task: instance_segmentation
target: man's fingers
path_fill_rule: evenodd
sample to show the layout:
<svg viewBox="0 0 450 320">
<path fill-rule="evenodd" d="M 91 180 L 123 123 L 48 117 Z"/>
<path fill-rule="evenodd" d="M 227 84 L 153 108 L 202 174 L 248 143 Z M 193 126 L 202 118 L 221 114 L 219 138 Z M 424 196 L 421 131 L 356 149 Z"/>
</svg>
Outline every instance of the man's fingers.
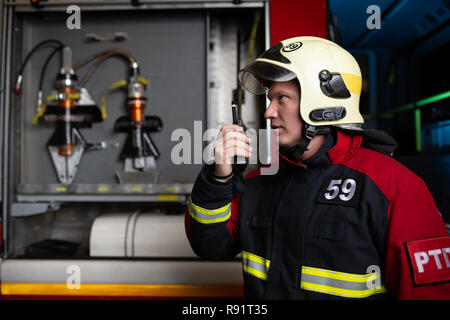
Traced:
<svg viewBox="0 0 450 320">
<path fill-rule="evenodd" d="M 243 157 L 250 158 L 252 154 L 252 148 L 248 145 L 231 145 L 221 149 L 220 153 L 215 152 L 215 160 L 216 164 L 232 164 L 234 160 L 232 160 L 235 156 L 239 156 Z"/>
<path fill-rule="evenodd" d="M 225 149 L 225 158 L 230 159 L 228 158 L 232 158 L 235 156 L 240 156 L 249 157 L 251 156 L 252 148 L 248 146 L 246 147 L 240 146 L 238 146 L 234 145 L 236 146 L 231 146 Z"/>
<path fill-rule="evenodd" d="M 235 138 L 231 139 L 225 140 L 221 147 L 226 149 L 235 148 L 251 149 L 251 148 L 249 144 L 246 140 L 239 140 L 239 138 Z"/>
<path fill-rule="evenodd" d="M 243 132 L 243 127 L 239 126 L 240 125 L 230 124 L 226 124 L 228 125 L 223 125 L 221 128 L 220 133 L 224 133 L 223 134 L 228 131 L 234 131 Z"/>
<path fill-rule="evenodd" d="M 250 138 L 242 132 L 231 131 L 227 131 L 223 137 L 226 141 L 233 140 L 239 140 L 243 141 L 247 143 L 250 143 Z"/>
<path fill-rule="evenodd" d="M 250 144 L 250 141 L 251 142 L 249 137 L 242 133 L 236 132 L 227 132 L 225 136 L 219 136 L 217 140 L 214 143 L 215 148 L 219 147 L 223 145 L 227 146 L 241 143 Z"/>
<path fill-rule="evenodd" d="M 232 164 L 234 156 L 250 157 L 251 155 L 252 149 L 249 144 L 250 144 L 250 138 L 244 134 L 242 126 L 235 125 L 224 125 L 221 129 L 218 137 L 214 143 L 215 155 L 215 160 L 216 164 Z"/>
</svg>

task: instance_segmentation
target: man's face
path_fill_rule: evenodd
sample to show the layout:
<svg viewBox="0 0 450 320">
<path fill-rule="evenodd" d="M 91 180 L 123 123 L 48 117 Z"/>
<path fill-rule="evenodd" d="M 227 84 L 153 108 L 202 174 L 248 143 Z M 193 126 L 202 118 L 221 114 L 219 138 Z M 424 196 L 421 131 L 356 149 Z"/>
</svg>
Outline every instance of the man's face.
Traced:
<svg viewBox="0 0 450 320">
<path fill-rule="evenodd" d="M 291 147 L 300 143 L 301 142 L 302 128 L 303 123 L 299 114 L 300 94 L 297 80 L 293 80 L 286 82 L 273 82 L 268 92 L 267 96 L 270 101 L 270 104 L 264 115 L 266 119 L 271 119 L 271 129 L 279 129 L 279 145 L 282 147 Z"/>
</svg>

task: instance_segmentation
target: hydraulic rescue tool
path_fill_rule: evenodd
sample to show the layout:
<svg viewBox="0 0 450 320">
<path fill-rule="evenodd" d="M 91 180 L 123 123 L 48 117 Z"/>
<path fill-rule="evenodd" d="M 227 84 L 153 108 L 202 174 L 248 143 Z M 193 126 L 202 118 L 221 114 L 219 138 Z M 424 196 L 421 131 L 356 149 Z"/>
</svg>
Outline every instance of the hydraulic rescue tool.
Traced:
<svg viewBox="0 0 450 320">
<path fill-rule="evenodd" d="M 68 46 L 63 49 L 63 65 L 61 71 L 57 76 L 56 85 L 57 92 L 46 99 L 45 109 L 42 116 L 43 121 L 49 123 L 54 122 L 56 126 L 55 132 L 47 143 L 48 149 L 57 172 L 59 181 L 64 184 L 69 184 L 74 181 L 81 158 L 84 150 L 91 150 L 102 149 L 107 145 L 103 142 L 97 143 L 88 143 L 82 135 L 78 128 L 91 127 L 92 123 L 101 121 L 101 114 L 99 109 L 94 102 L 85 88 L 79 88 L 77 77 L 72 68 L 71 50 Z"/>
<path fill-rule="evenodd" d="M 40 122 L 56 128 L 48 143 L 46 144 L 56 171 L 58 180 L 64 184 L 70 184 L 74 181 L 81 158 L 84 150 L 95 150 L 104 148 L 108 145 L 104 142 L 92 143 L 87 142 L 79 130 L 81 128 L 90 128 L 93 122 L 102 121 L 100 110 L 90 96 L 86 88 L 80 88 L 77 77 L 72 68 L 72 50 L 59 41 L 51 39 L 37 44 L 26 57 L 20 69 L 14 89 L 16 94 L 20 93 L 24 69 L 31 56 L 40 48 L 49 44 L 54 44 L 58 45 L 47 58 L 42 69 L 39 85 L 37 113 L 33 119 L 33 124 Z M 56 78 L 56 89 L 42 102 L 42 89 L 45 72 L 51 59 L 58 52 L 62 52 L 62 67 Z"/>
<path fill-rule="evenodd" d="M 16 93 L 20 92 L 25 65 L 36 50 L 49 44 L 58 45 L 51 53 L 46 60 L 40 78 L 38 97 L 38 110 L 33 120 L 33 124 L 40 122 L 56 126 L 55 131 L 47 144 L 50 155 L 56 170 L 59 181 L 64 184 L 70 184 L 74 181 L 81 158 L 85 150 L 96 150 L 105 148 L 111 144 L 102 141 L 98 143 L 88 143 L 81 133 L 79 128 L 90 128 L 93 122 L 99 122 L 107 118 L 105 104 L 106 96 L 110 91 L 119 88 L 127 88 L 127 95 L 128 115 L 120 117 L 115 123 L 114 130 L 118 132 L 124 132 L 129 133 L 119 157 L 124 163 L 124 170 L 115 173 L 120 183 L 149 183 L 156 182 L 159 176 L 155 160 L 159 157 L 159 152 L 148 133 L 162 130 L 162 120 L 156 116 L 146 116 L 144 112 L 146 107 L 147 101 L 145 94 L 147 79 L 140 76 L 138 64 L 128 51 L 117 49 L 110 49 L 101 51 L 86 58 L 72 66 L 71 49 L 58 40 L 50 39 L 42 42 L 35 46 L 27 56 L 20 69 L 14 89 Z M 86 88 L 86 83 L 92 75 L 103 62 L 115 55 L 125 59 L 128 63 L 130 72 L 127 80 L 123 80 L 113 83 L 107 90 L 103 97 L 101 111 L 96 105 Z M 51 59 L 56 53 L 62 51 L 62 67 L 56 79 L 56 90 L 42 102 L 42 85 L 45 71 Z M 79 81 L 75 72 L 92 61 L 96 61 Z"/>
<path fill-rule="evenodd" d="M 128 115 L 122 116 L 116 120 L 114 127 L 114 131 L 129 133 L 120 154 L 119 159 L 124 161 L 124 170 L 116 172 L 116 177 L 120 183 L 152 183 L 157 181 L 159 177 L 159 170 L 157 169 L 156 160 L 160 154 L 150 136 L 150 132 L 156 132 L 161 130 L 163 125 L 161 119 L 156 116 L 146 116 L 145 111 L 147 100 L 145 92 L 148 83 L 146 78 L 140 76 L 139 66 L 137 62 L 129 52 L 119 49 L 112 49 L 97 53 L 77 64 L 74 68 L 78 68 L 83 65 L 95 59 L 99 59 L 90 69 L 80 83 L 85 84 L 97 67 L 107 59 L 114 56 L 119 56 L 126 59 L 129 65 L 129 74 L 128 79 L 124 79 L 111 84 L 102 98 L 102 117 L 106 119 L 106 97 L 110 91 L 120 88 L 125 88 L 127 91 L 127 103 Z"/>
<path fill-rule="evenodd" d="M 159 177 L 159 171 L 156 165 L 156 160 L 160 154 L 152 140 L 149 133 L 162 130 L 162 122 L 160 118 L 156 116 L 146 116 L 144 112 L 147 104 L 147 99 L 145 95 L 147 80 L 139 75 L 139 69 L 137 63 L 135 62 L 131 65 L 129 78 L 126 84 L 127 92 L 127 105 L 129 115 L 120 117 L 115 124 L 115 131 L 120 132 L 128 132 L 129 134 L 120 155 L 120 159 L 124 161 L 124 170 L 115 173 L 120 183 L 149 183 L 156 182 Z"/>
</svg>

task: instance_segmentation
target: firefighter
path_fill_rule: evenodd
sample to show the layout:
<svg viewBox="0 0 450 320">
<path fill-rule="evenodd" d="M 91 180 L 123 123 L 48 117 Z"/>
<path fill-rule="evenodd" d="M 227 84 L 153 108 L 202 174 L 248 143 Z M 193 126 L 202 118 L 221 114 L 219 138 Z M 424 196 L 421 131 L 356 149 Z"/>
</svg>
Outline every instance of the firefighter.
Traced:
<svg viewBox="0 0 450 320">
<path fill-rule="evenodd" d="M 279 132 L 280 169 L 273 175 L 263 175 L 259 169 L 248 174 L 245 181 L 230 163 L 234 156 L 249 157 L 252 151 L 241 127 L 234 125 L 223 125 L 215 144 L 216 163 L 204 166 L 195 182 L 186 212 L 185 223 L 187 235 L 194 252 L 201 257 L 211 260 L 227 260 L 241 253 L 246 299 L 378 299 L 393 298 L 406 299 L 450 299 L 450 240 L 442 218 L 424 182 L 391 157 L 397 143 L 383 131 L 361 129 L 363 119 L 359 111 L 359 101 L 362 83 L 361 72 L 354 57 L 335 43 L 317 37 L 295 37 L 276 44 L 238 73 L 243 88 L 255 94 L 266 94 L 270 102 L 264 116 L 271 121 L 271 127 Z"/>
</svg>

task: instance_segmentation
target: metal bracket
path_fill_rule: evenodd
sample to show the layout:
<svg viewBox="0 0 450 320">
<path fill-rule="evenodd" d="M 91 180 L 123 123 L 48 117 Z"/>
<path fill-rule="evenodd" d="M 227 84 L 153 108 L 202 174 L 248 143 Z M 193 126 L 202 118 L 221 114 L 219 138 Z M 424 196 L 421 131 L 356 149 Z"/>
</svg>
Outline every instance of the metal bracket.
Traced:
<svg viewBox="0 0 450 320">
<path fill-rule="evenodd" d="M 58 147 L 52 146 L 48 146 L 49 152 L 53 161 L 58 177 L 59 181 L 64 184 L 71 184 L 74 180 L 76 176 L 77 171 L 84 149 L 83 145 L 80 144 L 73 147 L 73 153 L 68 156 L 63 156 L 59 155 L 58 151 Z"/>
<path fill-rule="evenodd" d="M 117 32 L 113 33 L 108 33 L 104 34 L 98 33 L 89 33 L 85 35 L 86 39 L 86 40 L 94 42 L 118 41 L 124 41 L 128 39 L 128 34 L 124 32 Z"/>
<path fill-rule="evenodd" d="M 157 168 L 155 159 L 152 155 L 148 157 L 132 158 L 126 158 L 124 162 L 124 171 L 116 171 L 116 176 L 120 184 L 129 183 L 156 183 L 159 178 L 160 172 Z M 140 169 L 135 169 L 138 167 Z"/>
</svg>

